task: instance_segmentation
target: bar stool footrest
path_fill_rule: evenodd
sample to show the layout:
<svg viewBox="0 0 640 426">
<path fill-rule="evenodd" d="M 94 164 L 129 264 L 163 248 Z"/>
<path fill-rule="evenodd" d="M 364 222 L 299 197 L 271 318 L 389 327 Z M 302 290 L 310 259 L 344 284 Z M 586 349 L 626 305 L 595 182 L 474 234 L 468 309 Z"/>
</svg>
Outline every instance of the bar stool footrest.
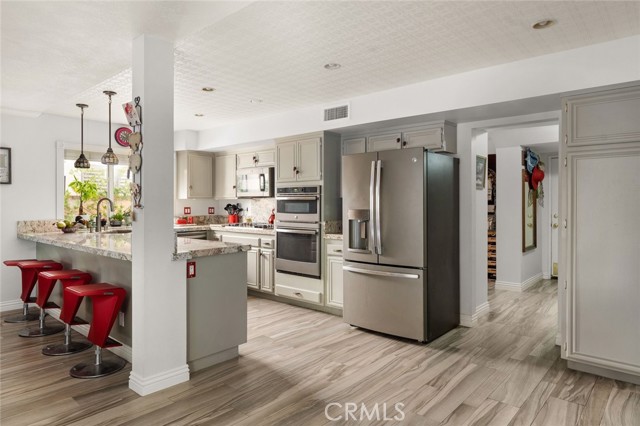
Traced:
<svg viewBox="0 0 640 426">
<path fill-rule="evenodd" d="M 70 324 L 70 325 L 74 326 L 75 325 L 85 325 L 90 323 L 88 322 L 83 319 L 79 317 L 74 317 L 74 318 Z"/>
<path fill-rule="evenodd" d="M 112 374 L 124 368 L 126 364 L 125 360 L 118 357 L 114 357 L 106 360 L 102 360 L 101 364 L 87 363 L 81 363 L 71 368 L 70 373 L 72 377 L 83 379 L 96 378 Z"/>
<path fill-rule="evenodd" d="M 111 338 L 107 338 L 107 339 L 103 347 L 104 348 L 109 348 L 122 346 L 122 343 L 119 342 Z"/>
<path fill-rule="evenodd" d="M 61 356 L 73 354 L 81 352 L 86 350 L 94 346 L 88 342 L 83 342 L 71 341 L 68 345 L 63 343 L 61 344 L 52 344 L 45 346 L 42 350 L 42 355 L 53 356 Z"/>
<path fill-rule="evenodd" d="M 59 305 L 54 302 L 49 302 L 51 301 L 47 302 L 44 308 L 47 309 L 52 309 L 56 308 L 59 309 L 60 307 Z"/>
</svg>

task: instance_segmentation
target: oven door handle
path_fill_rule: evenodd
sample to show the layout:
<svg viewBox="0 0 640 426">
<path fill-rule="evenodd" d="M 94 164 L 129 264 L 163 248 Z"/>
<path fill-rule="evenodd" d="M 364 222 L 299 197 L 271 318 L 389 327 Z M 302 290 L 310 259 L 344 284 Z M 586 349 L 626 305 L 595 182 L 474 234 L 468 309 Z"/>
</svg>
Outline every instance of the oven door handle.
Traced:
<svg viewBox="0 0 640 426">
<path fill-rule="evenodd" d="M 297 200 L 304 201 L 314 201 L 318 200 L 318 196 L 292 196 L 288 197 L 276 197 L 276 200 L 293 201 L 299 201 Z"/>
<path fill-rule="evenodd" d="M 276 229 L 276 232 L 285 233 L 305 234 L 308 235 L 314 235 L 318 234 L 318 231 L 314 230 L 308 230 L 280 229 Z"/>
</svg>

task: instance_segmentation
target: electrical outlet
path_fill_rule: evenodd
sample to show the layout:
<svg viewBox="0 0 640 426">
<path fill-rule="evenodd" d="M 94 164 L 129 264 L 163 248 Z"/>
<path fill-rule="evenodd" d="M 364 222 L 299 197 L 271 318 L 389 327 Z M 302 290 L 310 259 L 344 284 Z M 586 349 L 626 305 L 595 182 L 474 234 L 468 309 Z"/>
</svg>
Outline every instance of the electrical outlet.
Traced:
<svg viewBox="0 0 640 426">
<path fill-rule="evenodd" d="M 123 312 L 119 312 L 118 320 L 118 324 L 120 327 L 124 327 L 125 325 L 125 313 Z"/>
<path fill-rule="evenodd" d="M 208 207 L 208 214 L 213 215 L 211 214 L 215 214 L 215 208 L 213 207 Z"/>
<path fill-rule="evenodd" d="M 191 208 L 189 207 L 184 207 L 184 209 L 183 210 L 185 215 L 190 215 L 191 213 Z"/>
<path fill-rule="evenodd" d="M 196 276 L 196 262 L 194 261 L 190 261 L 188 262 L 187 263 L 187 278 L 195 278 Z"/>
</svg>

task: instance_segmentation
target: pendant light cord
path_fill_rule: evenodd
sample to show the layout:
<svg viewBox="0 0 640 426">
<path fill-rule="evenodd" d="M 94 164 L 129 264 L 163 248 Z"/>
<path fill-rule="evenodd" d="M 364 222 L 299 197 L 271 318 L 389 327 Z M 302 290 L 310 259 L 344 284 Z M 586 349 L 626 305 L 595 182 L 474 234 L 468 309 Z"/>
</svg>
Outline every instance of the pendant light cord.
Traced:
<svg viewBox="0 0 640 426">
<path fill-rule="evenodd" d="M 109 139 L 108 137 L 109 143 L 109 148 L 111 148 L 111 107 L 112 101 L 111 94 L 108 95 L 109 99 Z"/>
</svg>

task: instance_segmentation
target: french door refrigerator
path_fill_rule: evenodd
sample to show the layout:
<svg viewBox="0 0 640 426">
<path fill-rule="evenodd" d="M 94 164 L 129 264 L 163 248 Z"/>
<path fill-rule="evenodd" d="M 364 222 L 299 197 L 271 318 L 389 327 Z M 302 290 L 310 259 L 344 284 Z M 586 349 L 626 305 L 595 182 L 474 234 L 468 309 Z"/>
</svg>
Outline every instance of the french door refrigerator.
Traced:
<svg viewBox="0 0 640 426">
<path fill-rule="evenodd" d="M 446 155 L 428 152 L 420 147 L 342 156 L 342 172 L 344 265 L 343 270 L 344 294 L 343 315 L 344 321 L 354 326 L 423 342 L 433 340 L 457 326 L 459 322 L 459 222 L 458 159 Z"/>
</svg>

